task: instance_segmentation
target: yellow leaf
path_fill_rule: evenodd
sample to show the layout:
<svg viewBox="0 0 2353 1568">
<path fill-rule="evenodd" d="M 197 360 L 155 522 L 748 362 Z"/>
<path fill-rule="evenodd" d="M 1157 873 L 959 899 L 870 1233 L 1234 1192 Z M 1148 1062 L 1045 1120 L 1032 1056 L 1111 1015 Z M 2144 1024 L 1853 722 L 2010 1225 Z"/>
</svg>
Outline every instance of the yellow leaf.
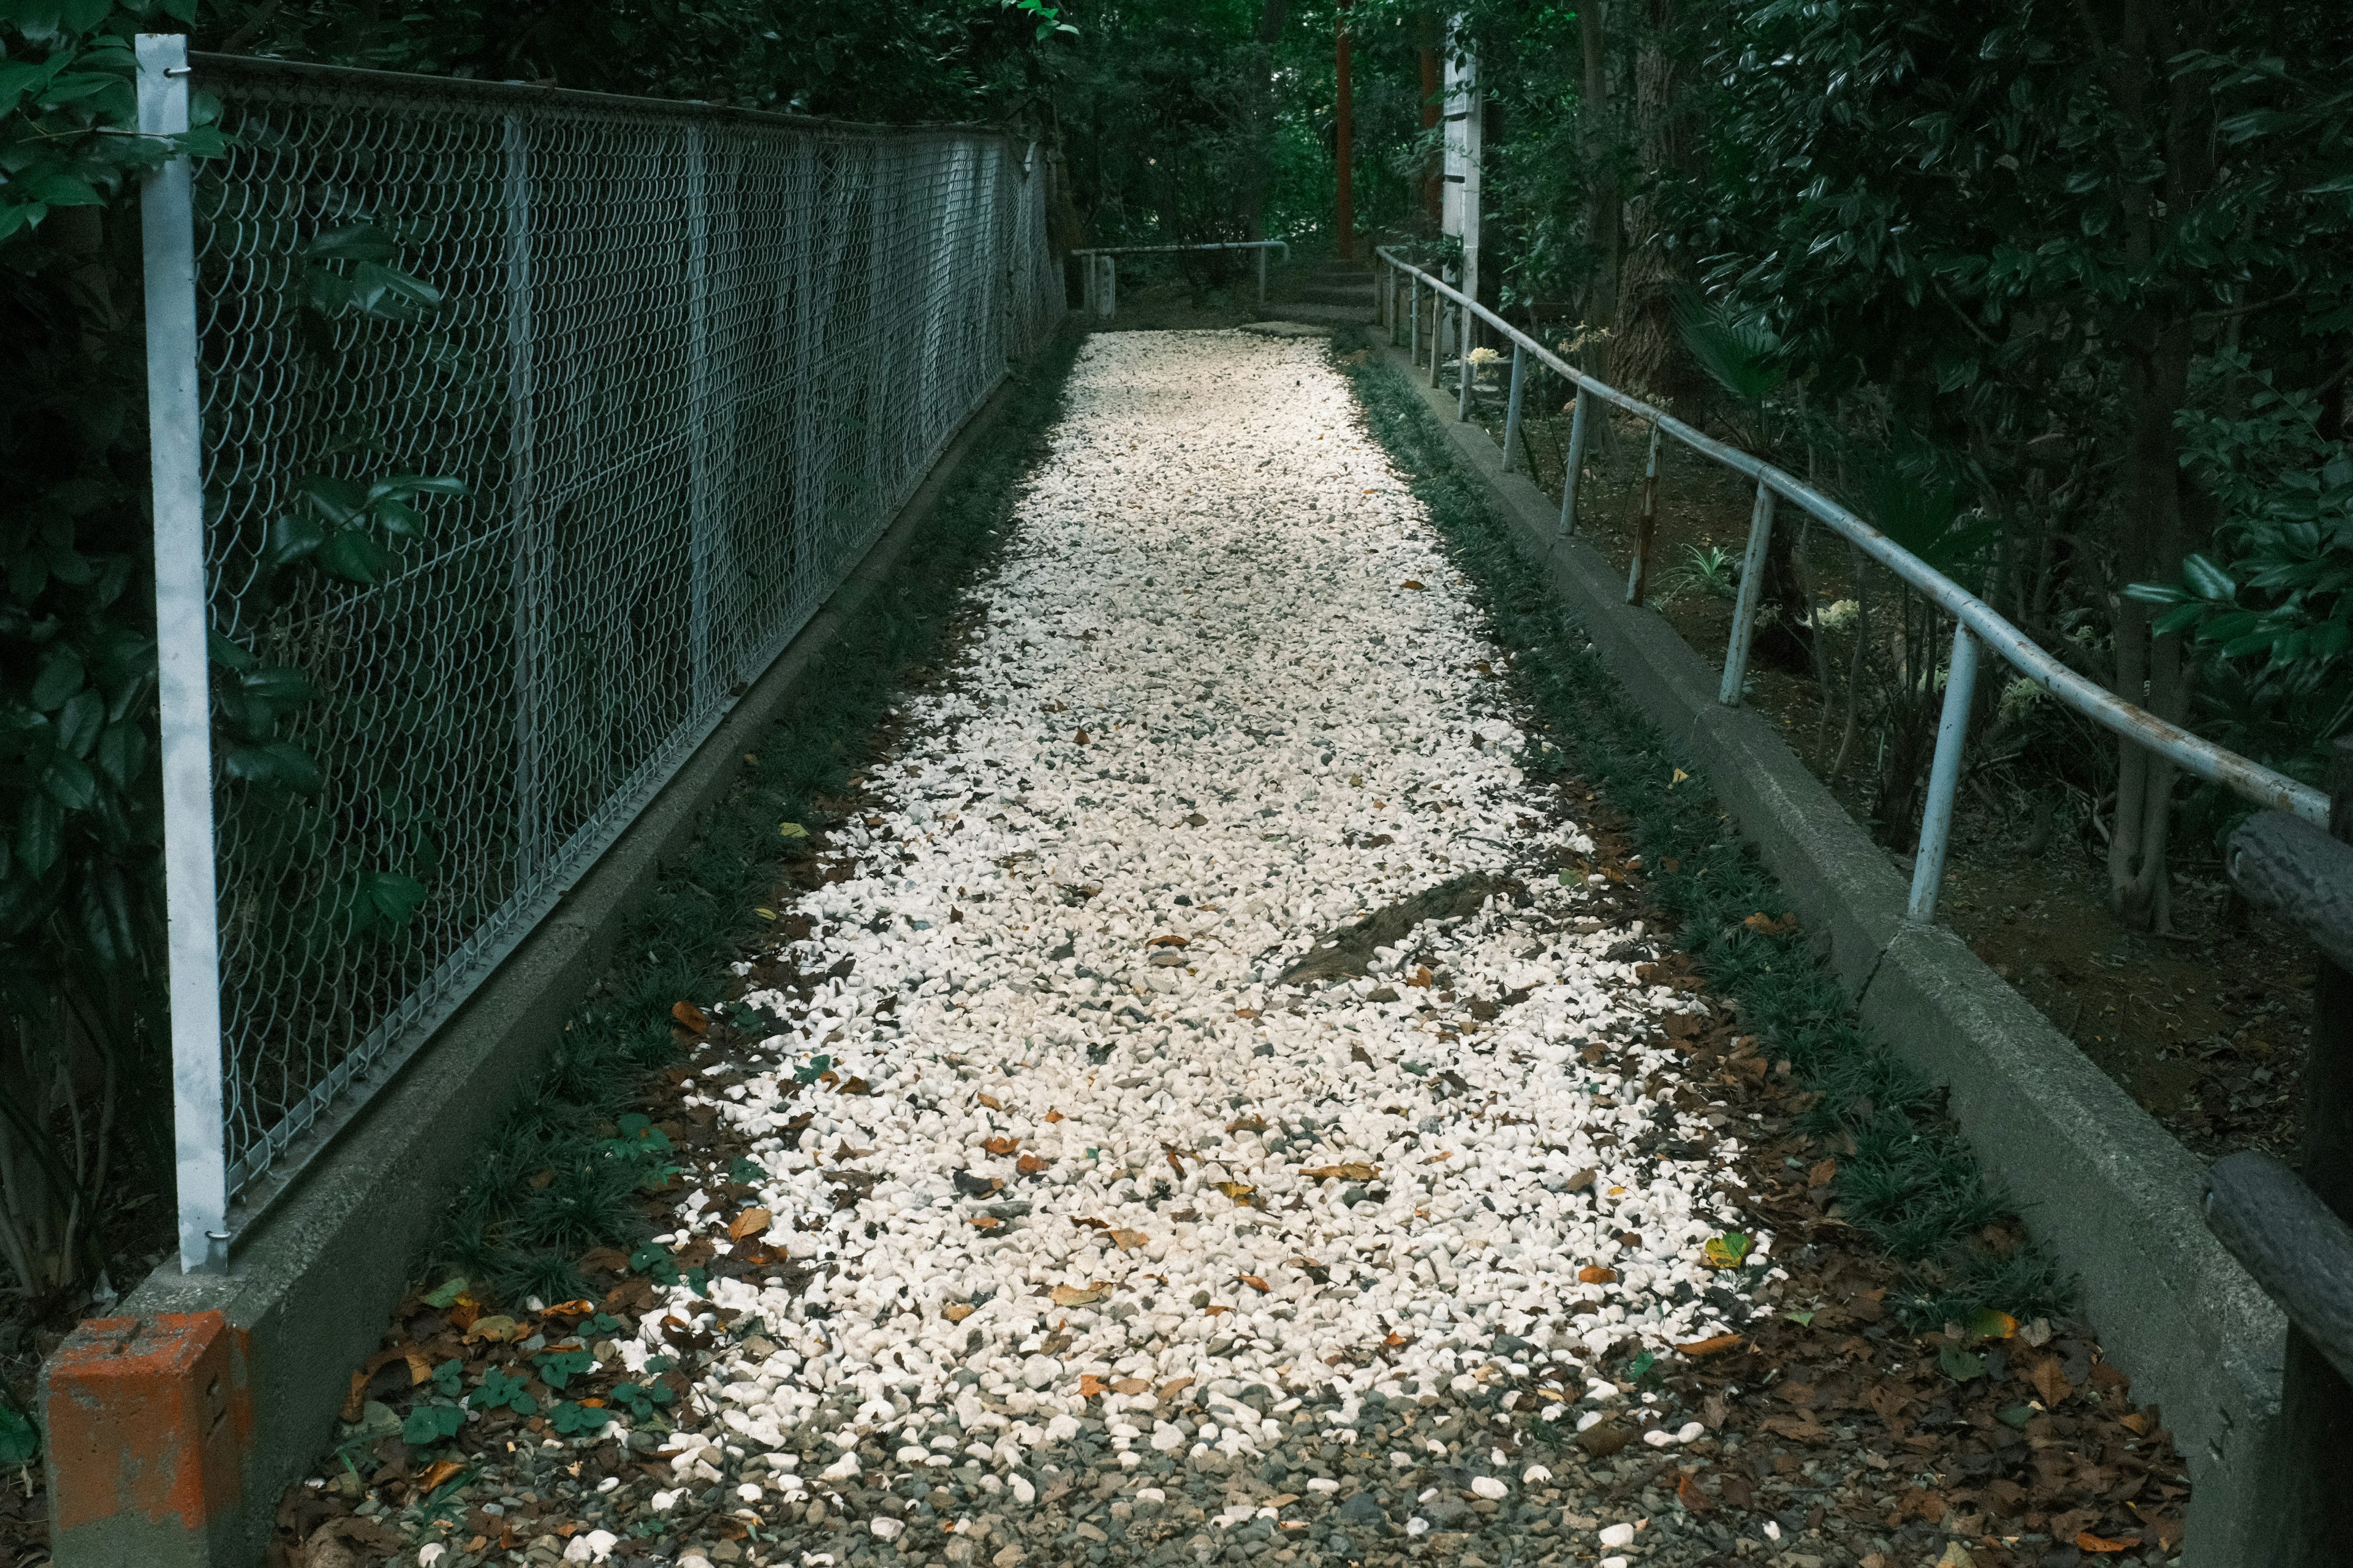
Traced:
<svg viewBox="0 0 2353 1568">
<path fill-rule="evenodd" d="M 1216 1184 L 1217 1189 L 1230 1199 L 1238 1203 L 1248 1199 L 1255 1191 L 1254 1186 L 1234 1182 L 1222 1182 Z"/>
<path fill-rule="evenodd" d="M 1103 1299 L 1103 1293 L 1093 1287 L 1066 1286 L 1057 1286 L 1050 1293 L 1050 1299 L 1055 1305 L 1067 1308 L 1092 1304 Z"/>
<path fill-rule="evenodd" d="M 1133 1229 L 1113 1229 L 1109 1234 L 1115 1245 L 1124 1250 L 1137 1248 L 1145 1246 L 1149 1238 L 1145 1233 Z"/>
<path fill-rule="evenodd" d="M 1681 768 L 1674 768 L 1672 772 L 1670 786 L 1671 788 L 1677 784 L 1687 780 L 1690 775 Z"/>
<path fill-rule="evenodd" d="M 765 907 L 755 907 L 754 913 L 759 918 L 765 921 L 774 922 L 777 918 L 776 911 Z"/>
<path fill-rule="evenodd" d="M 973 1314 L 977 1310 L 968 1303 L 952 1302 L 943 1307 L 942 1315 L 952 1322 L 959 1322 Z"/>
<path fill-rule="evenodd" d="M 779 823 L 779 835 L 786 838 L 798 838 L 807 837 L 807 831 L 804 826 L 795 822 L 786 821 Z"/>
</svg>

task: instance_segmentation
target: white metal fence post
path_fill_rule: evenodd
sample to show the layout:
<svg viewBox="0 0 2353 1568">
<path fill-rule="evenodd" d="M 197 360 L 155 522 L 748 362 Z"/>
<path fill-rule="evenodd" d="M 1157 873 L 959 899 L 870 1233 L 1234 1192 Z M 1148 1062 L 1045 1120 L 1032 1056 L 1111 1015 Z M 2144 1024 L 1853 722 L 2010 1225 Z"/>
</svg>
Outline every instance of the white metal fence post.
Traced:
<svg viewBox="0 0 2353 1568">
<path fill-rule="evenodd" d="M 189 159 L 180 155 L 146 173 L 141 196 L 153 524 L 169 973 L 180 1262 L 184 1273 L 222 1269 L 227 1258 L 227 1189 L 208 679 L 208 630 L 192 174 Z M 136 41 L 138 120 L 142 135 L 175 135 L 189 129 L 189 88 L 185 35 L 140 35 Z"/>
<path fill-rule="evenodd" d="M 1775 492 L 1760 479 L 1752 511 L 1752 522 L 1745 552 L 1734 620 L 1726 652 L 1719 700 L 1725 706 L 1739 706 L 1759 605 L 1775 509 Z"/>
<path fill-rule="evenodd" d="M 1978 662 L 1978 644 L 1965 623 L 1957 622 L 1907 909 L 1907 918 L 1924 922 L 1933 920 L 1949 844 L 1950 830 Z"/>
<path fill-rule="evenodd" d="M 533 314 L 528 149 L 522 114 L 510 110 L 505 117 L 503 150 L 507 276 L 508 426 L 507 476 L 512 545 L 512 635 L 514 641 L 515 832 L 519 876 L 528 879 L 539 874 L 549 849 L 541 750 L 540 710 L 546 659 L 540 641 L 545 615 L 546 571 L 534 509 L 535 454 L 533 347 Z"/>
<path fill-rule="evenodd" d="M 1261 245 L 1256 250 L 1257 302 L 1261 306 L 1265 303 L 1267 287 L 1268 248 Z"/>
<path fill-rule="evenodd" d="M 1420 331 L 1419 281 L 1418 277 L 1409 280 L 1409 289 L 1408 332 L 1409 365 L 1418 364 L 1420 352 Z"/>
<path fill-rule="evenodd" d="M 711 653 L 711 535 L 714 521 L 711 468 L 712 378 L 709 359 L 709 200 L 704 128 L 697 122 L 689 126 L 686 138 L 687 324 L 688 392 L 684 414 L 689 455 L 690 654 L 691 705 L 699 710 L 715 696 L 715 678 Z"/>
</svg>

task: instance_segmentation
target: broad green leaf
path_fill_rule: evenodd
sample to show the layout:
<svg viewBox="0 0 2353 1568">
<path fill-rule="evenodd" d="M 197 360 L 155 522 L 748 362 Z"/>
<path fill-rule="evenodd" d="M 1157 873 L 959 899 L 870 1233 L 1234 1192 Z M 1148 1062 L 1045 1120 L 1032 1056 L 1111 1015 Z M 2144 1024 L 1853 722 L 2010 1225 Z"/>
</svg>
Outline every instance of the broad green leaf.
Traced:
<svg viewBox="0 0 2353 1568">
<path fill-rule="evenodd" d="M 2203 553 L 2193 553 L 2186 558 L 2183 564 L 2183 579 L 2190 590 L 2208 601 L 2228 601 L 2235 596 L 2238 587 L 2229 574 Z"/>
<path fill-rule="evenodd" d="M 324 781 L 312 759 L 300 748 L 288 742 L 271 742 L 259 744 L 227 744 L 221 749 L 221 770 L 230 777 L 307 795 L 320 792 Z"/>
<path fill-rule="evenodd" d="M 42 788 L 50 798 L 70 810 L 86 810 L 97 797 L 96 779 L 90 767 L 78 757 L 59 753 L 53 754 L 42 776 Z"/>
<path fill-rule="evenodd" d="M 16 851 L 28 874 L 36 878 L 43 877 L 57 861 L 62 849 L 62 832 L 65 808 L 45 793 L 26 795 L 20 807 Z"/>
<path fill-rule="evenodd" d="M 390 565 L 390 557 L 385 548 L 355 528 L 343 528 L 333 532 L 317 552 L 316 558 L 322 569 L 337 577 L 365 586 L 380 583 Z"/>
<path fill-rule="evenodd" d="M 72 647 L 60 646 L 52 649 L 44 659 L 31 692 L 32 702 L 37 709 L 45 712 L 58 710 L 84 685 L 86 673 L 80 655 Z"/>
<path fill-rule="evenodd" d="M 104 722 L 105 702 L 96 690 L 85 687 L 69 698 L 59 711 L 57 722 L 57 744 L 64 752 L 77 758 L 88 757 Z"/>
</svg>

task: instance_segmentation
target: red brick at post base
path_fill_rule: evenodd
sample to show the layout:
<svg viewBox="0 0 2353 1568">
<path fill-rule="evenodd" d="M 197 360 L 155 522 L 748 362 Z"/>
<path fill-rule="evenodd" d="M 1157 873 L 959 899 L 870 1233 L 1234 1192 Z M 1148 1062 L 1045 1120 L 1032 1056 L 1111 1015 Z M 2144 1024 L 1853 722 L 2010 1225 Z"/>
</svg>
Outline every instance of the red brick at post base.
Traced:
<svg viewBox="0 0 2353 1568">
<path fill-rule="evenodd" d="M 81 1323 L 45 1367 L 51 1520 L 61 1533 L 132 1514 L 153 1525 L 202 1532 L 236 1505 L 252 1421 L 246 1332 L 214 1311 L 95 1320 Z"/>
</svg>

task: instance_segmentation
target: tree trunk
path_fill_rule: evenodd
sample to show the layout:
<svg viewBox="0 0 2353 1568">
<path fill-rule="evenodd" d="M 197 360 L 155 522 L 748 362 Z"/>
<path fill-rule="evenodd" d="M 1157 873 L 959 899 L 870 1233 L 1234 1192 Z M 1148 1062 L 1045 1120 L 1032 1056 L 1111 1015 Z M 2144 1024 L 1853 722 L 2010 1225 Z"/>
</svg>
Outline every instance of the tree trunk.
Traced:
<svg viewBox="0 0 2353 1568">
<path fill-rule="evenodd" d="M 1668 49 L 1674 24 L 1674 0 L 1648 0 L 1635 60 L 1633 130 L 1637 187 L 1628 205 L 1630 216 L 1618 303 L 1619 326 L 1613 360 L 1621 386 L 1672 405 L 1687 401 L 1694 388 L 1681 352 L 1675 321 L 1675 294 L 1683 281 L 1669 250 L 1651 186 L 1682 170 L 1683 153 L 1675 62 Z"/>
<path fill-rule="evenodd" d="M 1595 258 L 1582 305 L 1583 324 L 1588 330 L 1583 368 L 1599 378 L 1609 380 L 1609 336 L 1617 327 L 1623 242 L 1620 196 L 1615 174 L 1615 139 L 1609 121 L 1604 4 L 1599 0 L 1579 7 L 1583 70 L 1583 101 L 1580 107 L 1581 142 L 1588 175 L 1586 237 Z"/>
<path fill-rule="evenodd" d="M 1417 20 L 1420 39 L 1419 55 L 1421 99 L 1421 127 L 1426 133 L 1436 130 L 1441 122 L 1440 76 L 1438 50 L 1439 24 L 1434 13 L 1422 12 Z M 1429 161 L 1422 183 L 1422 204 L 1434 234 L 1442 217 L 1442 183 L 1440 159 L 1434 153 Z"/>
</svg>

